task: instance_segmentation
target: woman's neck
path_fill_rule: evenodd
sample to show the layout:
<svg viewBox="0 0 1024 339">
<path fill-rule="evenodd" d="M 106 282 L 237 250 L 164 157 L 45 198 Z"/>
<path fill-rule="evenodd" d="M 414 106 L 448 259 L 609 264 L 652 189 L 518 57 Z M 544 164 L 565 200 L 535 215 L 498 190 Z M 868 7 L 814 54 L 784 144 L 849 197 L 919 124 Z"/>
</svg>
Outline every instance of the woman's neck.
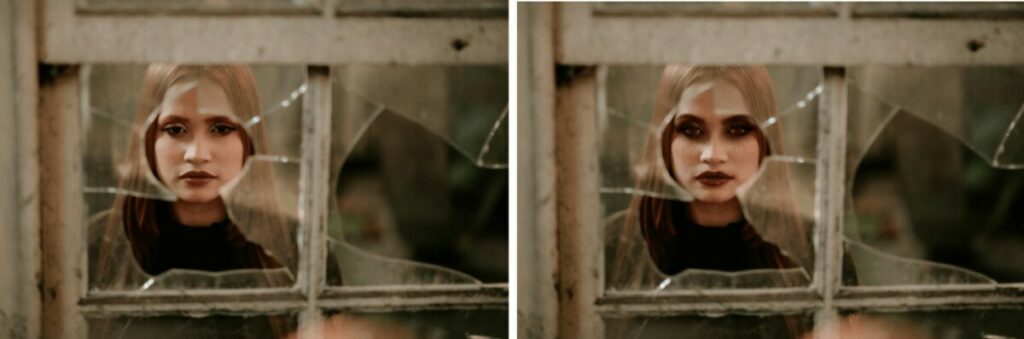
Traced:
<svg viewBox="0 0 1024 339">
<path fill-rule="evenodd" d="M 692 221 L 699 225 L 709 227 L 723 227 L 731 223 L 741 220 L 743 217 L 742 210 L 737 198 L 721 203 L 711 203 L 696 201 L 689 203 L 689 213 Z"/>
<path fill-rule="evenodd" d="M 179 223 L 186 226 L 195 227 L 206 227 L 226 219 L 226 210 L 223 201 L 219 198 L 215 200 L 203 203 L 191 203 L 178 200 L 174 203 L 172 208 L 174 216 Z"/>
</svg>

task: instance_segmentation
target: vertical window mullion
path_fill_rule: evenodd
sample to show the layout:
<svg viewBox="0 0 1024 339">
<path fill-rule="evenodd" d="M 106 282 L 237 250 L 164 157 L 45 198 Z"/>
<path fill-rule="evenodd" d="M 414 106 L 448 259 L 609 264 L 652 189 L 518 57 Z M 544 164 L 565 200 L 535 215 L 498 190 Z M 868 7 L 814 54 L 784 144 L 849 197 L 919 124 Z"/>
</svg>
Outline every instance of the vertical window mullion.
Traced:
<svg viewBox="0 0 1024 339">
<path fill-rule="evenodd" d="M 821 329 L 830 328 L 835 332 L 838 328 L 823 326 L 837 319 L 838 315 L 833 300 L 842 280 L 842 225 L 844 198 L 847 109 L 847 98 L 845 69 L 841 67 L 825 67 L 824 72 L 824 88 L 818 114 L 818 141 L 815 192 L 815 211 L 819 222 L 815 232 L 815 248 L 818 258 L 815 262 L 814 286 L 823 299 L 823 306 L 815 317 L 815 327 Z M 821 331 L 815 333 L 818 337 L 830 338 L 837 337 L 838 333 L 828 333 Z"/>
<path fill-rule="evenodd" d="M 547 199 L 557 193 L 555 148 L 556 128 L 554 113 L 556 99 L 554 65 L 556 47 L 554 36 L 555 3 L 532 3 L 518 7 L 519 29 L 518 42 L 518 99 L 510 95 L 509 100 L 518 100 L 517 115 L 518 154 L 517 161 L 518 173 L 537 173 L 533 175 L 523 175 L 518 178 L 517 197 L 518 225 L 510 225 L 518 234 L 518 243 L 510 244 L 518 247 L 518 305 L 508 313 L 519 315 L 519 333 L 534 333 L 536 339 L 555 339 L 558 334 L 558 315 L 557 272 L 559 248 L 557 242 L 557 205 L 553 199 Z"/>
<path fill-rule="evenodd" d="M 87 72 L 80 72 L 78 67 L 72 67 L 59 72 L 50 79 L 40 79 L 38 121 L 48 127 L 39 129 L 39 173 L 40 207 L 42 274 L 42 312 L 41 337 L 85 338 L 87 334 L 85 321 L 79 312 L 79 300 L 85 297 L 87 274 L 85 228 L 81 223 L 85 220 L 86 208 L 82 193 L 84 180 L 82 172 L 81 145 L 83 104 L 80 100 L 87 90 Z"/>
<path fill-rule="evenodd" d="M 595 67 L 583 66 L 576 72 L 561 71 L 575 66 L 556 66 L 556 79 L 560 72 L 566 78 L 557 80 L 555 117 L 556 121 L 556 203 L 558 224 L 560 325 L 558 337 L 575 338 L 603 338 L 603 327 L 595 305 L 598 297 L 602 294 L 600 277 L 602 240 L 600 229 L 600 205 L 597 157 L 598 151 L 596 116 L 597 72 Z"/>
<path fill-rule="evenodd" d="M 325 285 L 326 232 L 328 200 L 331 190 L 328 184 L 329 178 L 331 136 L 331 89 L 329 68 L 325 66 L 309 66 L 307 80 L 308 90 L 304 97 L 303 113 L 302 172 L 300 187 L 300 202 L 301 228 L 300 242 L 304 241 L 304 246 L 299 246 L 302 251 L 298 281 L 307 301 L 307 306 L 300 316 L 300 327 L 315 324 L 321 318 L 317 300 Z"/>
</svg>

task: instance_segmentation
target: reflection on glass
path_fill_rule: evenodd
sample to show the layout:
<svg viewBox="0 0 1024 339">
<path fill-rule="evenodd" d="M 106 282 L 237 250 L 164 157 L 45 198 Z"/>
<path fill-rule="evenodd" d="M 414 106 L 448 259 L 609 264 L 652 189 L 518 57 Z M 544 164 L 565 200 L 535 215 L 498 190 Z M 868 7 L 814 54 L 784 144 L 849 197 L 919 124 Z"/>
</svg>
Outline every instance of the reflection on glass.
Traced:
<svg viewBox="0 0 1024 339">
<path fill-rule="evenodd" d="M 1024 254 L 1021 250 L 1024 239 L 1020 224 L 1024 214 L 1024 147 L 1020 123 L 1024 101 L 1024 70 L 1013 67 L 863 67 L 852 69 L 849 106 L 847 209 L 846 220 L 847 254 L 856 264 L 861 285 L 978 284 L 1024 281 Z"/>
<path fill-rule="evenodd" d="M 298 259 L 295 239 L 298 166 L 297 151 L 272 152 L 270 146 L 298 147 L 299 134 L 270 133 L 269 122 L 284 130 L 298 127 L 299 115 L 277 114 L 295 103 L 297 89 L 302 89 L 302 74 L 270 68 L 260 70 L 264 78 L 278 80 L 275 93 L 286 92 L 284 101 L 263 106 L 254 72 L 247 66 L 231 65 L 192 66 L 155 63 L 146 68 L 95 66 L 89 77 L 91 106 L 83 118 L 86 127 L 85 198 L 89 207 L 89 286 L 94 289 L 135 290 L 200 288 L 278 287 L 291 285 Z M 124 98 L 124 88 L 139 88 L 138 97 Z"/>
<path fill-rule="evenodd" d="M 507 325 L 507 310 L 465 310 L 461 311 L 434 311 L 383 313 L 342 313 L 328 312 L 323 323 L 308 327 L 306 331 L 317 330 L 326 338 L 372 338 L 423 339 L 505 338 L 508 332 Z"/>
<path fill-rule="evenodd" d="M 333 68 L 332 185 L 335 189 L 329 220 L 330 247 L 344 278 L 344 285 L 458 284 L 507 281 L 507 155 L 508 149 L 507 70 L 496 66 L 416 67 L 350 65 Z"/>
<path fill-rule="evenodd" d="M 605 319 L 606 338 L 628 338 L 647 339 L 670 338 L 797 338 L 809 333 L 813 327 L 813 316 L 809 314 L 798 314 L 778 316 L 737 315 L 732 314 L 724 316 L 688 316 L 609 318 Z"/>
<path fill-rule="evenodd" d="M 662 69 L 657 88 L 637 92 L 632 83 L 651 78 L 651 69 L 612 69 L 606 78 L 608 105 L 599 122 L 603 135 L 601 162 L 603 199 L 607 213 L 605 218 L 607 283 L 610 289 L 740 288 L 799 286 L 809 282 L 814 260 L 810 239 L 813 226 L 814 133 L 789 131 L 814 130 L 816 99 L 821 94 L 820 73 L 814 69 L 775 70 L 776 80 L 785 95 L 777 101 L 769 71 L 759 66 L 686 66 L 672 65 Z"/>
<path fill-rule="evenodd" d="M 88 319 L 89 338 L 105 339 L 112 338 L 137 338 L 160 339 L 194 338 L 198 339 L 209 338 L 281 338 L 290 333 L 294 333 L 298 327 L 295 314 L 276 314 L 264 316 L 237 316 L 215 315 L 198 317 L 180 316 L 136 317 L 96 318 Z"/>
</svg>

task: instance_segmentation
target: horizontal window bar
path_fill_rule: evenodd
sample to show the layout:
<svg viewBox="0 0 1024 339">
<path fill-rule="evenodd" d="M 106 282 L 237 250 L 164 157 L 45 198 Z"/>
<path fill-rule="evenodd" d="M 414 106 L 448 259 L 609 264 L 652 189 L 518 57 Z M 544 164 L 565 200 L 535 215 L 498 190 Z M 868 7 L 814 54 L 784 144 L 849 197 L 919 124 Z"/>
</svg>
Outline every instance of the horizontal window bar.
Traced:
<svg viewBox="0 0 1024 339">
<path fill-rule="evenodd" d="M 82 300 L 80 304 L 80 311 L 87 316 L 109 316 L 138 315 L 145 316 L 189 312 L 218 313 L 229 314 L 261 312 L 269 313 L 291 311 L 298 311 L 304 308 L 307 303 L 301 294 L 294 292 L 282 292 L 278 293 L 239 293 L 235 295 L 210 295 L 206 296 L 186 295 L 173 296 L 169 295 L 153 296 L 149 295 L 132 297 L 123 295 L 115 296 L 90 297 Z"/>
<path fill-rule="evenodd" d="M 732 301 L 667 303 L 607 304 L 596 305 L 597 311 L 604 317 L 628 317 L 640 315 L 647 316 L 663 316 L 693 314 L 706 314 L 711 313 L 720 314 L 725 313 L 748 314 L 787 314 L 814 311 L 824 306 L 820 301 L 806 300 L 782 300 L 778 301 Z"/>
<path fill-rule="evenodd" d="M 325 309 L 332 310 L 367 312 L 421 311 L 428 310 L 441 310 L 508 309 L 508 297 L 478 296 L 433 296 L 403 297 L 395 296 L 390 298 L 359 298 L 321 299 L 317 301 L 317 306 Z"/>
<path fill-rule="evenodd" d="M 330 64 L 353 63 L 417 65 L 422 64 L 503 64 L 507 62 L 508 47 L 507 42 L 508 22 L 506 18 L 356 18 L 326 19 L 319 17 L 285 16 L 210 17 L 194 16 L 79 16 L 72 13 L 48 13 L 39 56 L 46 63 L 138 63 L 161 62 L 196 63 L 271 63 Z"/>
<path fill-rule="evenodd" d="M 454 293 L 478 293 L 501 294 L 507 295 L 508 289 L 508 285 L 504 283 L 486 283 L 488 284 L 464 285 L 405 285 L 383 286 L 363 286 L 341 287 L 328 287 L 322 295 L 323 296 L 333 295 L 340 296 L 367 295 L 374 294 L 393 294 Z"/>
<path fill-rule="evenodd" d="M 783 298 L 802 297 L 808 295 L 814 295 L 815 290 L 809 287 L 801 288 L 774 288 L 752 289 L 695 289 L 679 290 L 657 291 L 606 291 L 603 299 L 608 300 L 655 299 L 677 299 L 681 298 L 716 299 L 770 298 L 778 297 Z"/>
<path fill-rule="evenodd" d="M 832 17 L 837 16 L 841 4 L 837 3 L 735 3 L 731 4 L 713 3 L 602 3 L 594 4 L 593 13 L 594 17 L 634 17 L 638 18 L 649 17 L 731 17 L 738 18 L 761 17 Z"/>
<path fill-rule="evenodd" d="M 176 6 L 171 3 L 167 5 L 162 5 L 149 7 L 141 6 L 113 5 L 86 5 L 76 9 L 76 14 L 84 16 L 96 15 L 101 16 L 131 16 L 154 15 L 189 16 L 250 16 L 254 15 L 269 16 L 303 16 L 320 17 L 321 9 L 314 7 L 261 7 L 257 6 L 249 7 L 242 6 L 236 7 L 198 8 L 192 6 Z"/>
<path fill-rule="evenodd" d="M 863 310 L 896 312 L 897 311 L 928 310 L 982 309 L 1024 309 L 1024 296 L 998 295 L 955 295 L 922 297 L 910 295 L 899 297 L 873 297 L 841 298 L 837 297 L 834 301 L 834 305 L 841 310 Z"/>
<path fill-rule="evenodd" d="M 683 20 L 676 18 L 593 17 L 588 7 L 575 3 L 562 5 L 558 62 L 564 64 L 592 65 L 597 64 L 653 64 L 676 63 L 727 64 L 844 65 L 878 64 L 917 65 L 1006 65 L 1024 63 L 1024 20 L 993 21 L 972 19 L 954 20 L 801 18 L 695 18 Z M 668 48 L 664 46 L 685 46 L 685 48 Z"/>
</svg>

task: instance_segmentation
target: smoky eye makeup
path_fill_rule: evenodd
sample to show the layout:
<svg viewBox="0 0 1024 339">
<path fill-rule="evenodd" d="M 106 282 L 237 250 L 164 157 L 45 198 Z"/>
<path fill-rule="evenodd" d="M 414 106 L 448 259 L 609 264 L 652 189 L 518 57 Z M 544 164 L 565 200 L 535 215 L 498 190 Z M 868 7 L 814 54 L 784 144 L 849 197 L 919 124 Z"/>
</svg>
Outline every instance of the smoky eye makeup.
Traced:
<svg viewBox="0 0 1024 339">
<path fill-rule="evenodd" d="M 162 116 L 156 121 L 160 132 L 173 136 L 181 135 L 188 132 L 187 120 L 175 115 L 169 115 L 165 116 Z"/>
<path fill-rule="evenodd" d="M 703 120 L 694 116 L 687 114 L 680 114 L 675 117 L 672 122 L 673 124 L 673 129 L 675 133 L 691 138 L 699 138 L 705 134 L 706 127 Z"/>
<path fill-rule="evenodd" d="M 724 128 L 724 132 L 727 136 L 737 138 L 746 136 L 758 129 L 757 125 L 746 115 L 736 116 L 725 119 L 723 124 Z"/>
<path fill-rule="evenodd" d="M 210 128 L 210 132 L 216 135 L 227 135 L 232 133 L 240 128 L 235 124 L 227 122 L 220 121 L 218 122 L 212 122 Z"/>
</svg>

